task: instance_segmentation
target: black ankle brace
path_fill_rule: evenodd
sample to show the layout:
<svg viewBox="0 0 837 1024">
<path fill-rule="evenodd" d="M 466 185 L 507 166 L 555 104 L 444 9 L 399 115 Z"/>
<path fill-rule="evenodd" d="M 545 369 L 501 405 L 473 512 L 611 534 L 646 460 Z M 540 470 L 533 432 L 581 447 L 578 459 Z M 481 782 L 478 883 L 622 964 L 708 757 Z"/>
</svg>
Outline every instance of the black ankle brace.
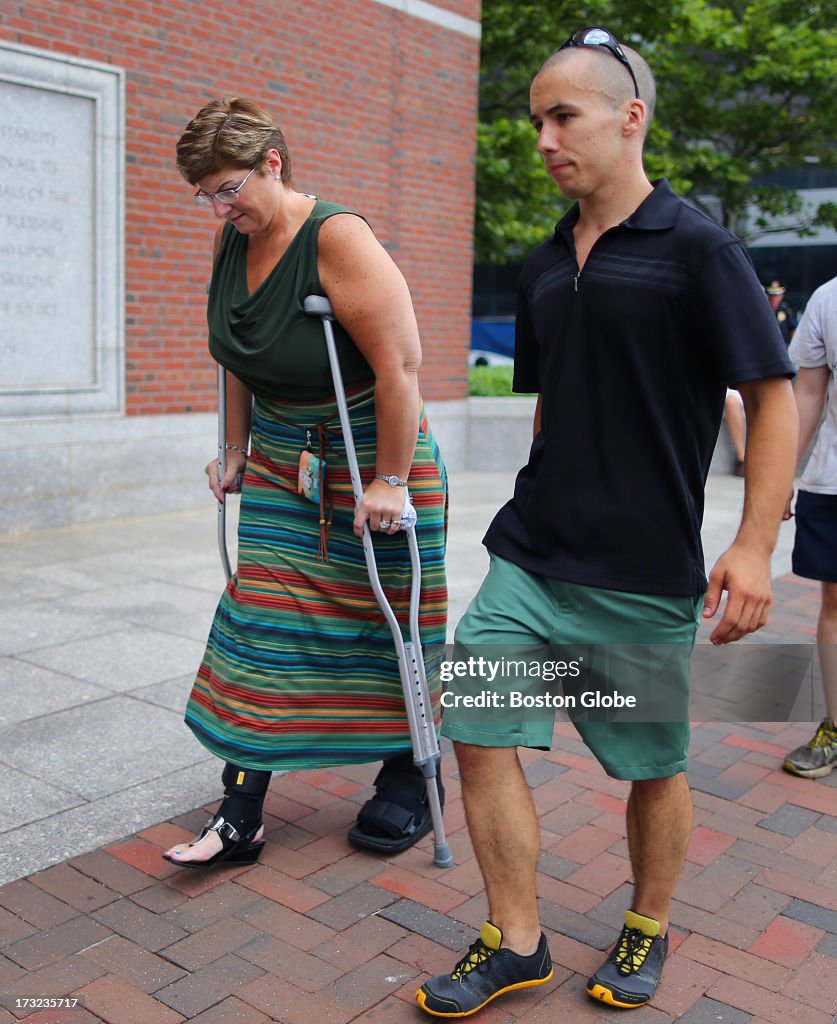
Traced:
<svg viewBox="0 0 837 1024">
<path fill-rule="evenodd" d="M 222 774 L 225 795 L 217 813 L 243 836 L 255 832 L 261 823 L 264 799 L 271 777 L 271 772 L 246 769 L 227 763 Z"/>
</svg>

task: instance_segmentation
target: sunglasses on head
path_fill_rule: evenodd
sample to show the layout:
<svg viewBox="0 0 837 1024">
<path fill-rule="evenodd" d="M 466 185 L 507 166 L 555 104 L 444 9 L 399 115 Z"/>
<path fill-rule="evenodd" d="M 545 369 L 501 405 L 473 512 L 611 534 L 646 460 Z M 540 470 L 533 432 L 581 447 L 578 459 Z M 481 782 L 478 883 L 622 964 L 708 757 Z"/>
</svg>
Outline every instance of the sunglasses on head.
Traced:
<svg viewBox="0 0 837 1024">
<path fill-rule="evenodd" d="M 574 47 L 594 47 L 603 49 L 610 53 L 626 68 L 630 75 L 633 83 L 636 99 L 640 98 L 637 80 L 631 65 L 617 39 L 610 31 L 601 27 L 593 26 L 578 31 L 571 36 L 558 50 Z"/>
</svg>

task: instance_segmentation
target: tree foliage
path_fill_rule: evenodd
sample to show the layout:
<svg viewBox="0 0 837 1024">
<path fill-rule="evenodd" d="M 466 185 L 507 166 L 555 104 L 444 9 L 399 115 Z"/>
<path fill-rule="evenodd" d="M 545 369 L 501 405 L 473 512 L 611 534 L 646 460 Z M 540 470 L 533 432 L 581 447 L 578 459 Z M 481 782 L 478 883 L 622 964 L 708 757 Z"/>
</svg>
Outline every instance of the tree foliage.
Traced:
<svg viewBox="0 0 837 1024">
<path fill-rule="evenodd" d="M 804 209 L 798 193 L 771 183 L 773 173 L 810 164 L 837 167 L 837 113 L 833 84 L 837 77 L 837 35 L 833 29 L 834 2 L 776 0 L 674 0 L 665 6 L 649 0 L 618 4 L 613 0 L 594 0 L 578 5 L 565 1 L 518 3 L 513 0 L 483 0 L 483 30 L 478 138 L 476 244 L 478 262 L 511 262 L 521 257 L 534 242 L 547 236 L 567 204 L 541 167 L 528 117 L 528 91 L 531 78 L 544 59 L 578 27 L 603 23 L 647 58 L 658 81 L 657 111 L 646 146 L 646 165 L 651 177 L 666 176 L 675 188 L 701 206 L 712 196 L 711 213 L 746 241 L 778 229 L 809 233 L 818 225 L 837 225 L 837 206 Z"/>
</svg>

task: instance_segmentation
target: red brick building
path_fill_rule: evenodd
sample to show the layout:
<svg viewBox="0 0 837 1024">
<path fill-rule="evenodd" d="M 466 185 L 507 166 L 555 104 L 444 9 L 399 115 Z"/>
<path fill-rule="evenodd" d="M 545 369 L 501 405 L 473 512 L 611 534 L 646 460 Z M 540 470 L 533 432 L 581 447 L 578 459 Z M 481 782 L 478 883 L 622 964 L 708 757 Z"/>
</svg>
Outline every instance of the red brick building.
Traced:
<svg viewBox="0 0 837 1024">
<path fill-rule="evenodd" d="M 39 425 L 40 437 L 60 449 L 63 429 L 68 444 L 108 442 L 121 433 L 117 420 L 208 412 L 215 409 L 215 376 L 205 345 L 204 288 L 209 272 L 215 217 L 190 202 L 190 189 L 174 169 L 174 143 L 188 120 L 207 99 L 226 93 L 253 97 L 274 114 L 286 133 L 292 156 L 295 186 L 362 211 L 405 274 L 411 288 L 424 344 L 423 391 L 428 400 L 461 400 L 466 394 L 465 360 L 469 341 L 476 99 L 479 55 L 480 0 L 317 0 L 307 3 L 242 1 L 231 6 L 152 0 L 13 0 L 0 6 L 0 42 L 81 61 L 93 61 L 122 69 L 124 88 L 124 388 L 117 413 L 104 437 L 60 419 Z M 31 432 L 32 424 L 6 422 L 9 447 Z M 36 515 L 29 525 L 59 525 L 78 516 Z M 135 442 L 149 440 L 136 423 L 128 433 Z M 148 432 L 163 437 L 167 432 L 157 423 Z M 73 167 L 63 167 L 61 174 L 72 182 Z M 0 532 L 14 527 L 14 521 L 0 522 Z"/>
</svg>

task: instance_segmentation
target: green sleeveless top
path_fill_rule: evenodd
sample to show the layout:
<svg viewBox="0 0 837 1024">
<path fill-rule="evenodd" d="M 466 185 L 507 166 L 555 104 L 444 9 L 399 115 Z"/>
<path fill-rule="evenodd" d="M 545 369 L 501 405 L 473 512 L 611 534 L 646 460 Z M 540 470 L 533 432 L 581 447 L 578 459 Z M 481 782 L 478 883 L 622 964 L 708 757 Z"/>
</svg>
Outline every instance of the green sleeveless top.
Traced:
<svg viewBox="0 0 837 1024">
<path fill-rule="evenodd" d="M 247 236 L 228 223 L 224 225 L 220 247 L 213 268 L 208 300 L 209 349 L 213 357 L 261 399 L 297 402 L 318 401 L 334 393 L 320 318 L 305 314 L 302 303 L 309 294 L 325 295 L 317 269 L 317 239 L 322 223 L 335 214 L 353 212 L 337 204 L 317 200 L 310 214 L 276 265 L 252 295 L 248 294 L 246 279 Z M 334 333 L 343 379 L 347 387 L 374 380 L 371 368 L 346 331 L 335 321 Z"/>
</svg>

